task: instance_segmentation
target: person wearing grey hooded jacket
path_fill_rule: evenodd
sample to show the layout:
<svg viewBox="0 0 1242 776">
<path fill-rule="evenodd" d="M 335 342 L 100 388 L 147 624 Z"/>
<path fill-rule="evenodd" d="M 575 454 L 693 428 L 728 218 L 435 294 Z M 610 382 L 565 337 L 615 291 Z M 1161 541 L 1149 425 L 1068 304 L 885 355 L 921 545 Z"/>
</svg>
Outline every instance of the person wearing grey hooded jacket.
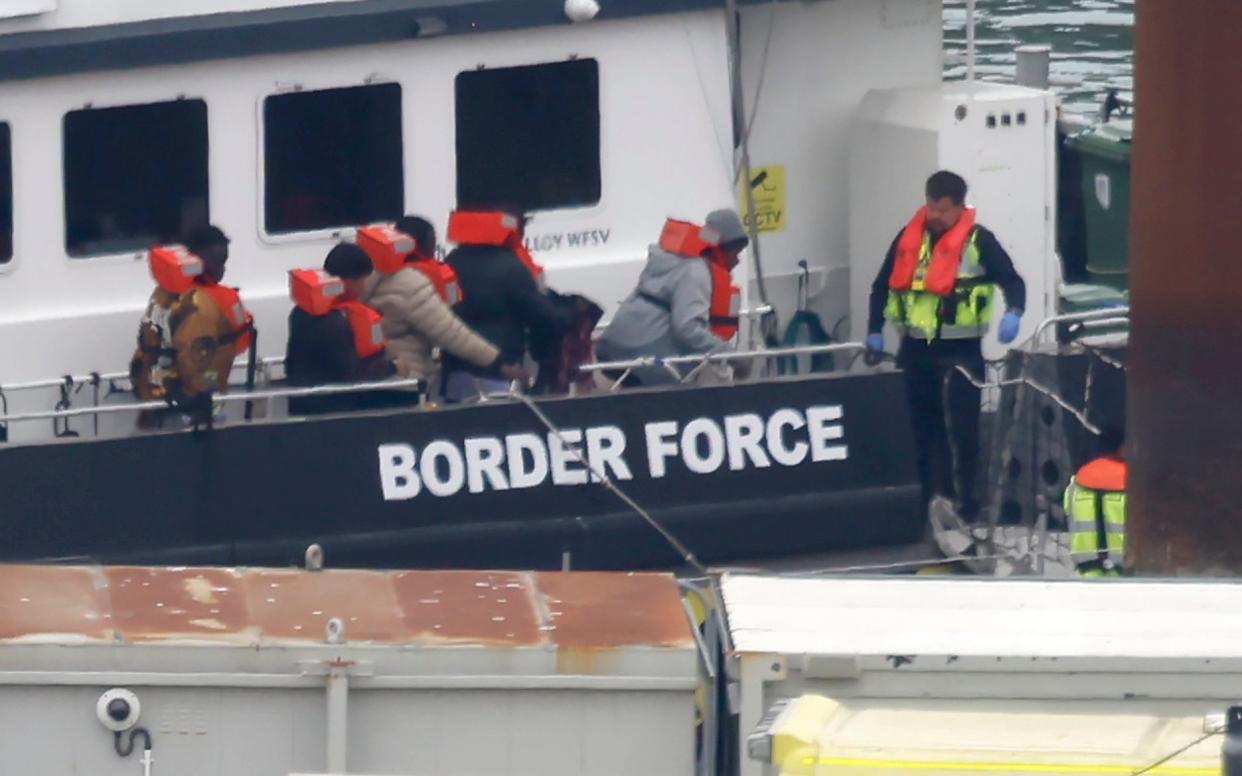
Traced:
<svg viewBox="0 0 1242 776">
<path fill-rule="evenodd" d="M 663 357 L 711 353 L 733 350 L 733 344 L 720 338 L 711 331 L 709 317 L 712 293 L 712 279 L 707 260 L 678 256 L 652 244 L 636 289 L 622 304 L 595 348 L 600 361 L 621 361 L 650 356 Z M 739 255 L 749 242 L 739 216 L 733 210 L 716 210 L 707 216 L 705 225 L 719 236 L 719 245 L 731 269 L 737 264 Z M 675 382 L 676 378 L 666 368 L 636 369 L 633 375 L 637 382 L 649 385 Z"/>
</svg>

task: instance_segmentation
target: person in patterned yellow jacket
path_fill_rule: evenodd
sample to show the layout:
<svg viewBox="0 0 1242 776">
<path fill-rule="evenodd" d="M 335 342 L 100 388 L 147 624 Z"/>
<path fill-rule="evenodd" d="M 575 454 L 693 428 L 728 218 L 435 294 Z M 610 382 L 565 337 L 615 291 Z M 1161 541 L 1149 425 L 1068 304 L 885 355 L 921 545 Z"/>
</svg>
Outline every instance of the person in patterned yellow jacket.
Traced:
<svg viewBox="0 0 1242 776">
<path fill-rule="evenodd" d="M 221 285 L 229 255 L 228 238 L 216 226 L 206 225 L 191 231 L 185 242 L 186 248 L 202 260 L 203 270 L 188 290 L 179 294 L 159 286 L 152 294 L 139 327 L 137 348 L 130 365 L 131 384 L 138 399 L 144 401 L 165 399 L 178 408 L 193 415 L 210 411 L 210 396 L 226 391 L 235 357 L 248 349 L 253 329 L 251 317 L 242 305 L 235 289 Z M 143 411 L 138 422 L 140 428 L 160 427 L 169 415 L 169 410 Z"/>
</svg>

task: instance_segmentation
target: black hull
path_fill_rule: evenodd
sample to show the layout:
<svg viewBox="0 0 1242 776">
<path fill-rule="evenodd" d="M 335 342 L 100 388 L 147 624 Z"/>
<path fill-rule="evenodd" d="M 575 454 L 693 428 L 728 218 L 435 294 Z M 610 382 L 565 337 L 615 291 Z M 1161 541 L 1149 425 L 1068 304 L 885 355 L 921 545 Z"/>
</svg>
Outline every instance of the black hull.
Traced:
<svg viewBox="0 0 1242 776">
<path fill-rule="evenodd" d="M 494 439 L 504 451 L 511 435 L 533 434 L 546 439 L 547 431 L 528 407 L 504 402 L 451 410 L 363 415 L 221 428 L 202 434 L 181 433 L 0 449 L 0 475 L 6 502 L 0 561 L 85 560 L 107 563 L 239 565 L 300 565 L 307 545 L 319 542 L 331 567 L 557 568 L 568 551 L 574 569 L 667 567 L 681 564 L 681 557 L 640 517 L 598 483 L 555 484 L 553 473 L 526 488 L 498 490 L 495 477 L 476 476 L 477 492 L 471 492 L 468 458 L 459 490 L 452 491 L 451 450 L 432 474 L 443 495 L 433 495 L 424 483 L 411 498 L 409 481 L 391 474 L 400 459 L 383 453 L 405 444 L 419 456 L 429 443 L 441 440 L 440 449 L 466 450 L 465 440 Z M 897 372 L 871 375 L 814 377 L 714 388 L 685 388 L 541 401 L 541 408 L 561 430 L 612 427 L 605 435 L 626 445 L 617 458 L 632 477 L 617 483 L 705 562 L 903 543 L 920 540 L 925 528 L 902 378 Z M 710 419 L 689 464 L 682 450 L 664 456 L 649 449 L 650 424 L 675 421 L 679 430 L 697 418 Z M 764 428 L 746 447 L 728 434 L 725 417 L 746 415 Z M 713 471 L 713 423 L 725 441 L 723 462 Z M 561 480 L 587 477 L 571 464 L 562 467 Z M 653 470 L 653 456 L 665 465 L 663 474 Z M 772 433 L 773 416 L 786 421 Z"/>
</svg>

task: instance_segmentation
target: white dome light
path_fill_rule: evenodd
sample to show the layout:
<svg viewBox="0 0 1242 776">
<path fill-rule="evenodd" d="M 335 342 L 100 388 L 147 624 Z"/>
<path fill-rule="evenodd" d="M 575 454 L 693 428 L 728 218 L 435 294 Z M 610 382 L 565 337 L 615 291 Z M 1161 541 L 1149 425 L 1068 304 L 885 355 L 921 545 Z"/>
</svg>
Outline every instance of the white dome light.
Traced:
<svg viewBox="0 0 1242 776">
<path fill-rule="evenodd" d="M 566 0 L 564 8 L 566 16 L 574 23 L 592 20 L 599 13 L 600 7 L 597 0 Z"/>
</svg>

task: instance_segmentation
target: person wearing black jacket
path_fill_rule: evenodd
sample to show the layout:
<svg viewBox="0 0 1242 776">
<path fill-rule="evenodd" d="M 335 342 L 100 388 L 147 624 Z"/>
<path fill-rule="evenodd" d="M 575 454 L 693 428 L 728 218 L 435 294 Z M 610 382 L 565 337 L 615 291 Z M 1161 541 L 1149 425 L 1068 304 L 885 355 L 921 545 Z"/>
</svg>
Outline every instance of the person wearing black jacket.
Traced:
<svg viewBox="0 0 1242 776">
<path fill-rule="evenodd" d="M 952 172 L 939 171 L 926 181 L 926 205 L 894 239 L 871 289 L 866 347 L 873 352 L 884 348 L 882 329 L 886 319 L 895 325 L 901 336 L 897 365 L 904 370 L 925 502 L 938 495 L 957 500 L 958 514 L 970 521 L 979 513 L 975 482 L 979 456 L 980 392 L 957 369 L 963 367 L 978 380 L 984 379 L 984 363 L 981 340 L 990 322 L 994 289 L 1000 287 L 1006 305 L 998 333 L 1000 343 L 1009 344 L 1017 337 L 1026 299 L 1025 284 L 993 232 L 974 222 L 974 209 L 965 207 L 966 181 Z"/>
<path fill-rule="evenodd" d="M 380 381 L 396 375 L 406 376 L 409 371 L 405 364 L 389 359 L 382 348 L 374 355 L 359 357 L 353 327 L 344 309 L 334 309 L 323 315 L 314 315 L 296 306 L 289 315 L 289 331 L 285 368 L 290 385 L 300 387 Z M 305 415 L 387 407 L 416 401 L 416 397 L 407 392 L 391 391 L 371 391 L 289 398 L 289 413 Z M 343 243 L 335 246 L 329 253 L 323 265 L 324 271 L 340 279 L 344 288 L 338 302 L 356 302 L 373 270 L 371 259 L 355 244 Z"/>
<path fill-rule="evenodd" d="M 463 242 L 446 256 L 446 261 L 457 275 L 463 298 L 454 311 L 473 330 L 500 349 L 499 363 L 522 363 L 534 343 L 560 338 L 573 320 L 565 306 L 555 305 L 539 286 L 532 271 L 532 265 L 521 261 L 514 246 Z M 446 401 L 462 400 L 481 392 L 504 391 L 509 383 L 498 371 L 473 365 L 447 353 L 444 362 Z M 518 216 L 519 225 L 525 220 Z"/>
</svg>

